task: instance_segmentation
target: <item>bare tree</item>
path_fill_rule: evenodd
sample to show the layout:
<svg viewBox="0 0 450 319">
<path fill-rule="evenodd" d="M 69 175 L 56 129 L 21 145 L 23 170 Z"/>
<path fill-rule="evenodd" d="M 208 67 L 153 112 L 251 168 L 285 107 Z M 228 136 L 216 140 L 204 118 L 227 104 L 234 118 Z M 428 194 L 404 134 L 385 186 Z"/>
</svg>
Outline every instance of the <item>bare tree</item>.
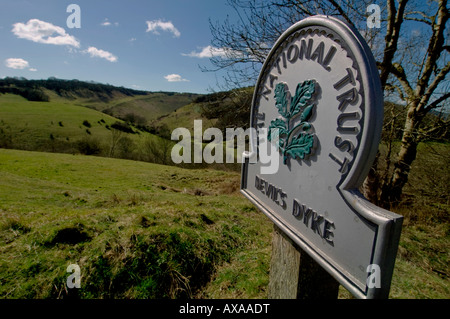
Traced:
<svg viewBox="0 0 450 319">
<path fill-rule="evenodd" d="M 412 162 L 416 159 L 418 142 L 420 142 L 420 126 L 426 114 L 439 106 L 450 97 L 450 91 L 440 92 L 439 87 L 445 81 L 450 70 L 450 62 L 448 58 L 449 47 L 446 43 L 446 28 L 449 17 L 449 11 L 447 5 L 447 0 L 439 0 L 428 13 L 414 10 L 406 11 L 406 0 L 399 1 L 398 8 L 395 8 L 394 0 L 389 0 L 388 5 L 388 32 L 386 36 L 385 57 L 379 65 L 381 73 L 380 77 L 384 88 L 392 87 L 398 90 L 399 96 L 406 104 L 407 116 L 404 124 L 400 150 L 394 163 L 394 169 L 392 174 L 384 179 L 381 191 L 380 200 L 383 205 L 399 203 L 403 188 L 407 181 Z M 422 48 L 426 48 L 426 53 L 420 50 L 399 50 L 401 27 L 407 20 L 419 22 L 429 27 L 428 41 L 419 41 L 418 45 L 422 44 Z M 404 54 L 403 59 L 395 59 L 396 55 L 401 55 Z M 393 82 L 388 82 L 390 78 Z"/>
<path fill-rule="evenodd" d="M 388 144 L 389 161 L 381 175 L 377 169 L 378 157 L 364 184 L 364 193 L 369 200 L 385 207 L 396 205 L 400 200 L 403 188 L 407 181 L 411 166 L 416 157 L 418 144 L 424 136 L 423 132 L 435 129 L 432 127 L 425 130 L 421 126 L 426 115 L 432 110 L 440 107 L 449 101 L 450 94 L 448 74 L 450 70 L 448 34 L 448 26 L 449 12 L 447 0 L 424 1 L 414 0 L 361 1 L 351 0 L 274 0 L 269 2 L 253 0 L 228 0 L 229 5 L 237 12 L 238 20 L 233 22 L 229 18 L 223 22 L 209 23 L 213 37 L 212 46 L 224 53 L 212 57 L 211 61 L 216 70 L 223 69 L 229 71 L 225 80 L 231 87 L 254 84 L 265 58 L 278 37 L 292 24 L 310 15 L 321 14 L 338 17 L 360 32 L 365 38 L 372 50 L 379 69 L 381 83 L 386 97 L 405 106 L 406 115 L 402 128 L 401 144 L 398 152 L 391 161 L 392 144 Z M 367 8 L 369 4 L 378 4 L 381 9 L 381 27 L 373 29 L 367 27 Z M 385 129 L 394 124 L 389 122 Z M 448 127 L 448 120 L 442 124 Z"/>
<path fill-rule="evenodd" d="M 114 154 L 117 146 L 119 142 L 122 138 L 124 136 L 124 132 L 120 130 L 115 128 L 111 128 L 111 143 L 109 153 L 109 157 L 114 157 Z"/>
<path fill-rule="evenodd" d="M 149 137 L 145 140 L 143 149 L 149 162 L 157 163 L 165 165 L 170 165 L 171 161 L 170 153 L 173 146 L 173 144 L 170 138 L 170 129 L 164 124 L 158 128 L 158 136 Z"/>
</svg>

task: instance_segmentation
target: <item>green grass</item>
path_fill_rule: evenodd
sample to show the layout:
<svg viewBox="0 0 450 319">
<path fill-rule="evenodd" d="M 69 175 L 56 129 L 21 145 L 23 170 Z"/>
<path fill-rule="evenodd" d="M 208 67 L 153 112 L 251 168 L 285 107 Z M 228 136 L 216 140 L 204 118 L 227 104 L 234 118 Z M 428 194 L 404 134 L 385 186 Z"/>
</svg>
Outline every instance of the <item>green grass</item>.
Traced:
<svg viewBox="0 0 450 319">
<path fill-rule="evenodd" d="M 79 298 L 266 298 L 269 278 L 272 223 L 238 193 L 240 176 L 236 173 L 204 169 L 190 170 L 141 162 L 95 157 L 9 150 L 0 149 L 0 268 L 0 297 L 5 298 L 67 298 L 66 280 L 69 275 L 66 271 L 68 264 L 80 265 L 82 278 Z M 417 223 L 408 219 L 403 230 L 389 297 L 404 299 L 450 298 L 448 257 L 450 252 L 448 223 Z M 340 298 L 352 298 L 347 290 L 340 288 Z"/>
<path fill-rule="evenodd" d="M 208 128 L 213 127 L 217 120 L 218 119 L 212 119 L 210 120 L 202 117 L 200 105 L 195 103 L 191 103 L 182 107 L 178 109 L 174 112 L 170 113 L 154 122 L 155 125 L 167 125 L 170 131 L 180 127 L 187 128 L 193 135 L 194 129 L 194 120 L 202 120 L 202 132 Z"/>
<path fill-rule="evenodd" d="M 73 105 L 81 106 L 97 110 L 102 112 L 108 110 L 110 114 L 116 117 L 120 117 L 129 113 L 133 113 L 142 117 L 151 122 L 161 116 L 168 114 L 181 107 L 190 103 L 199 94 L 183 93 L 149 92 L 144 95 L 127 96 L 116 91 L 106 100 L 103 100 L 94 94 L 87 92 L 81 92 L 81 94 L 86 93 L 92 97 L 83 97 L 75 92 L 69 92 L 67 97 L 61 97 L 53 91 L 44 89 L 45 93 L 50 97 L 50 101 L 55 102 L 65 102 L 70 101 Z"/>
<path fill-rule="evenodd" d="M 150 122 L 157 119 L 162 116 L 169 114 L 178 109 L 190 103 L 193 97 L 198 96 L 194 94 L 183 94 L 175 93 L 171 95 L 167 95 L 166 93 L 151 93 L 147 95 L 131 97 L 114 100 L 113 103 L 109 103 L 107 107 L 112 110 L 114 115 L 125 115 L 128 113 L 132 113 L 141 116 Z M 105 109 L 100 106 L 100 110 Z"/>
<path fill-rule="evenodd" d="M 94 110 L 74 105 L 70 100 L 62 100 L 54 102 L 30 102 L 20 96 L 9 94 L 0 95 L 0 113 L 1 125 L 4 130 L 10 130 L 14 144 L 29 145 L 46 143 L 50 142 L 50 133 L 57 139 L 63 139 L 73 140 L 85 136 L 91 135 L 103 139 L 108 139 L 112 133 L 105 126 L 110 125 L 117 121 L 117 119 Z M 83 126 L 83 121 L 88 121 L 92 127 Z M 86 133 L 87 128 L 92 134 Z"/>
<path fill-rule="evenodd" d="M 390 296 L 391 298 L 414 299 L 446 299 L 450 298 L 449 266 L 450 244 L 450 228 L 448 223 L 442 223 L 433 225 L 413 225 L 404 227 L 400 243 Z"/>
<path fill-rule="evenodd" d="M 30 102 L 18 95 L 6 94 L 0 94 L 0 146 L 17 149 L 65 153 L 75 153 L 84 152 L 79 143 L 94 145 L 98 147 L 98 155 L 111 156 L 110 151 L 113 141 L 113 131 L 110 126 L 117 122 L 123 122 L 116 118 L 92 109 L 78 105 L 78 101 L 60 97 L 49 91 L 51 102 Z M 148 160 L 149 156 L 145 143 L 159 141 L 161 139 L 152 134 L 134 129 L 136 134 L 121 132 L 120 139 L 115 148 L 113 156 L 118 157 Z"/>
<path fill-rule="evenodd" d="M 165 140 L 155 135 L 133 128 L 137 134 L 121 133 L 120 140 L 115 142 L 114 151 L 111 155 L 114 135 L 111 125 L 121 120 L 82 105 L 85 99 L 79 98 L 70 99 L 61 97 L 51 91 L 45 91 L 50 97 L 50 102 L 31 102 L 18 95 L 8 94 L 0 94 L 0 147 L 25 150 L 76 154 L 80 153 L 123 158 L 164 164 L 171 163 L 170 150 L 176 142 Z M 101 102 L 104 107 L 115 109 L 117 105 L 121 105 L 132 112 L 131 104 L 136 105 L 142 102 L 146 107 L 150 107 L 153 115 L 162 114 L 164 108 L 170 110 L 186 101 L 190 94 L 175 94 L 171 96 L 164 93 L 152 93 L 148 95 L 132 97 L 118 97 L 107 103 Z M 170 130 L 180 127 L 187 127 L 193 132 L 194 119 L 200 118 L 200 114 L 194 110 L 197 106 L 190 104 L 167 116 L 168 121 L 154 122 L 155 125 L 169 124 Z M 224 170 L 239 170 L 239 164 L 229 165 L 218 164 L 214 167 Z M 213 121 L 203 121 L 203 131 L 213 125 Z M 171 105 L 164 106 L 166 99 L 170 99 Z M 161 149 L 170 149 L 164 155 Z M 199 168 L 206 165 L 195 165 Z"/>
<path fill-rule="evenodd" d="M 236 258 L 254 259 L 250 267 L 245 268 L 250 278 L 260 277 L 254 284 L 248 283 L 239 289 L 245 297 L 262 297 L 267 283 L 267 266 L 271 226 L 267 219 L 253 208 L 238 192 L 239 174 L 207 170 L 186 170 L 140 162 L 94 157 L 7 150 L 0 149 L 0 297 L 5 298 L 61 298 L 66 296 L 65 283 L 67 276 L 66 269 L 69 264 L 76 263 L 81 267 L 82 285 L 79 294 L 81 298 L 151 298 L 206 297 L 204 288 L 224 265 L 236 263 Z"/>
</svg>

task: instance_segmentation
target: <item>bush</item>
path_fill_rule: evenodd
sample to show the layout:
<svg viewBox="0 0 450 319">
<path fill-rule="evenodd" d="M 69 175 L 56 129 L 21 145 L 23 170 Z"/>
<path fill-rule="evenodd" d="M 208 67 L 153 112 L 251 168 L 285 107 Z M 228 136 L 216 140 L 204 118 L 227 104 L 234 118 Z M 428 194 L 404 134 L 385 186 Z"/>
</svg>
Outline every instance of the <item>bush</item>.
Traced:
<svg viewBox="0 0 450 319">
<path fill-rule="evenodd" d="M 100 142 L 96 139 L 87 137 L 82 139 L 76 143 L 77 150 L 82 154 L 87 155 L 96 155 L 100 154 L 102 150 L 101 147 Z"/>
<path fill-rule="evenodd" d="M 135 133 L 130 125 L 126 123 L 117 121 L 111 125 L 111 128 L 127 133 L 135 134 Z"/>
<path fill-rule="evenodd" d="M 118 140 L 117 145 L 118 156 L 119 158 L 130 159 L 136 159 L 135 153 L 137 148 L 135 144 L 132 139 L 126 136 L 123 136 Z"/>
<path fill-rule="evenodd" d="M 90 126 L 92 126 L 88 120 L 84 120 L 82 124 L 87 127 L 90 128 L 92 127 Z"/>
</svg>

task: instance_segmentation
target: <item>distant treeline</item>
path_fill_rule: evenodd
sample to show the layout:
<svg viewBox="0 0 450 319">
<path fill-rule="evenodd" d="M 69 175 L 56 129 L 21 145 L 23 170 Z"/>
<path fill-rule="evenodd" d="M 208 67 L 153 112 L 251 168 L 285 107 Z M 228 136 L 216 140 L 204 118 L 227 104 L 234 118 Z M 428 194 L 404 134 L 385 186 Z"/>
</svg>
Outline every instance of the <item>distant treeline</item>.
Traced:
<svg viewBox="0 0 450 319">
<path fill-rule="evenodd" d="M 0 93 L 9 93 L 22 96 L 23 97 L 29 101 L 40 101 L 47 102 L 49 101 L 49 97 L 42 90 L 33 88 L 26 87 L 6 86 L 0 86 Z"/>
<path fill-rule="evenodd" d="M 28 80 L 24 78 L 7 77 L 3 79 L 0 79 L 0 93 L 7 93 L 18 94 L 31 101 L 49 101 L 49 97 L 44 93 L 43 88 L 56 92 L 58 95 L 69 98 L 74 94 L 81 97 L 91 97 L 95 95 L 101 99 L 106 101 L 113 97 L 113 93 L 116 92 L 129 96 L 140 95 L 145 95 L 149 92 L 110 85 L 91 82 L 85 82 L 77 80 L 64 80 L 51 77 L 45 80 Z"/>
<path fill-rule="evenodd" d="M 249 125 L 251 105 L 254 89 L 253 87 L 245 87 L 247 88 L 234 89 L 230 91 L 218 92 L 197 97 L 193 102 L 199 104 L 201 108 L 201 116 L 208 119 L 217 119 L 215 126 L 223 131 L 227 128 L 235 128 L 240 127 L 246 129 Z"/>
</svg>

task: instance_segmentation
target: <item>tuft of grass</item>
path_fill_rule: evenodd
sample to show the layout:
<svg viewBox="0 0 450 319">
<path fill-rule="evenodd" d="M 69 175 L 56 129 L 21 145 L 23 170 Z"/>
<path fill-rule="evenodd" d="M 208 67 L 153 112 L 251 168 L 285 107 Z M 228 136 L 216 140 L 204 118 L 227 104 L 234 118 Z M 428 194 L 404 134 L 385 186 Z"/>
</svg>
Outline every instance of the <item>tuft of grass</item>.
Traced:
<svg viewBox="0 0 450 319">
<path fill-rule="evenodd" d="M 31 231 L 31 228 L 23 224 L 19 219 L 12 217 L 7 217 L 2 219 L 4 220 L 0 222 L 0 239 L 6 243 L 10 243 L 21 236 Z"/>
</svg>

